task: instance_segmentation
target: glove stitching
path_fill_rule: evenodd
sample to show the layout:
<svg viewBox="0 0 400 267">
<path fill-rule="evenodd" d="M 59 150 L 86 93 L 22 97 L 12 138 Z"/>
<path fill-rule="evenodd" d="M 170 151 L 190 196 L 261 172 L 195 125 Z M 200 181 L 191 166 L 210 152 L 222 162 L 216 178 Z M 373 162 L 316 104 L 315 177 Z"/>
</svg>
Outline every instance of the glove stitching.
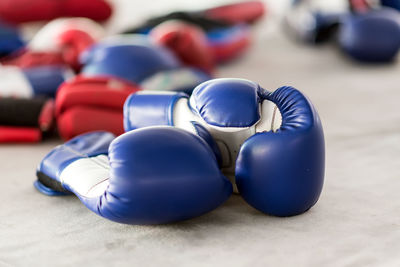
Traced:
<svg viewBox="0 0 400 267">
<path fill-rule="evenodd" d="M 109 170 L 109 166 L 103 165 L 103 163 L 99 160 L 94 160 L 93 158 L 86 154 L 81 153 L 72 149 L 67 146 L 64 146 L 64 149 L 69 151 L 75 154 L 80 157 L 88 159 L 96 165 L 104 169 Z M 64 181 L 59 181 L 62 183 L 64 183 Z M 101 155 L 105 155 L 103 154 L 100 154 L 97 156 Z"/>
<path fill-rule="evenodd" d="M 111 178 L 108 177 L 104 179 L 105 180 L 100 181 L 92 186 L 93 187 L 90 187 L 86 193 L 86 195 L 89 194 L 89 193 L 93 188 L 102 183 L 105 181 L 109 180 Z"/>
<path fill-rule="evenodd" d="M 274 132 L 275 132 L 274 127 L 275 120 L 276 116 L 277 107 L 276 104 L 273 111 L 273 115 L 271 123 L 271 131 Z"/>
</svg>

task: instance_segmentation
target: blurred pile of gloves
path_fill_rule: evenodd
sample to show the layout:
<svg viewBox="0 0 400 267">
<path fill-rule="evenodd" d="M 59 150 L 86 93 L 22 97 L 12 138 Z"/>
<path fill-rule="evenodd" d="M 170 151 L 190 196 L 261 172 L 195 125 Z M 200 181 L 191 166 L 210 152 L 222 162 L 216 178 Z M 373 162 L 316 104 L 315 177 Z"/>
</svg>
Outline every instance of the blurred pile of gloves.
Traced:
<svg viewBox="0 0 400 267">
<path fill-rule="evenodd" d="M 397 56 L 400 46 L 400 0 L 341 0 L 337 1 L 305 0 L 295 0 L 290 11 L 287 14 L 285 20 L 288 31 L 299 40 L 314 44 L 324 43 L 330 40 L 334 40 L 342 51 L 351 58 L 361 62 L 376 63 L 384 63 L 393 61 Z"/>
<path fill-rule="evenodd" d="M 114 36 L 108 36 L 100 23 L 112 16 L 112 6 L 104 0 L 88 0 L 84 1 L 72 0 L 1 0 L 0 6 L 0 142 L 37 142 L 56 128 L 63 139 L 69 139 L 82 133 L 97 130 L 106 130 L 118 135 L 123 133 L 123 105 L 129 94 L 141 90 L 169 90 L 191 92 L 195 86 L 213 77 L 216 65 L 230 61 L 242 54 L 249 46 L 251 42 L 250 26 L 264 15 L 265 9 L 260 1 L 252 1 L 216 7 L 194 12 L 176 12 L 151 18 L 139 25 Z M 28 43 L 20 33 L 18 25 L 34 21 L 49 21 Z"/>
</svg>

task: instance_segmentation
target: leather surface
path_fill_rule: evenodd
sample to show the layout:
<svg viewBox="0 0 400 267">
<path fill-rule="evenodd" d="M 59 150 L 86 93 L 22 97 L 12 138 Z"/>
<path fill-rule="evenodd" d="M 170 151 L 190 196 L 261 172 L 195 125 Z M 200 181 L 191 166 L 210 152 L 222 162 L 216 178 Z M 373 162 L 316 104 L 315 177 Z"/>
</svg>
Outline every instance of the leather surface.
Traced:
<svg viewBox="0 0 400 267">
<path fill-rule="evenodd" d="M 68 140 L 78 135 L 94 131 L 105 131 L 112 132 L 115 136 L 124 133 L 123 124 L 123 114 L 122 110 L 108 110 L 101 107 L 91 106 L 74 106 L 64 112 L 57 117 L 58 127 L 59 133 L 63 140 Z"/>
<path fill-rule="evenodd" d="M 189 98 L 187 94 L 175 92 L 154 92 L 149 94 L 144 92 L 142 93 L 132 94 L 127 100 L 124 106 L 124 127 L 125 131 L 129 131 L 150 126 L 176 126 L 176 122 L 174 120 L 174 112 L 175 104 L 180 100 Z M 222 155 L 215 141 L 209 132 L 200 124 L 194 121 L 191 121 L 189 131 L 201 137 L 209 146 L 212 150 L 220 166 L 222 163 Z"/>
<path fill-rule="evenodd" d="M 43 158 L 42 162 L 38 165 L 38 171 L 43 173 L 52 178 L 60 182 L 59 177 L 64 168 L 73 162 L 79 159 L 104 154 L 108 154 L 108 149 L 111 142 L 115 137 L 113 134 L 106 132 L 93 132 L 95 133 L 90 133 L 79 136 L 55 148 Z"/>
<path fill-rule="evenodd" d="M 56 114 L 58 115 L 70 108 L 76 106 L 83 106 L 100 107 L 105 109 L 118 110 L 122 110 L 124 102 L 129 95 L 139 90 L 136 86 L 117 79 L 104 78 L 100 77 L 96 78 L 91 78 L 78 76 L 78 77 L 63 84 L 59 89 L 57 93 L 56 104 Z"/>
<path fill-rule="evenodd" d="M 341 48 L 352 57 L 362 61 L 379 62 L 390 61 L 394 59 L 400 47 L 400 15 L 398 11 L 387 8 L 375 11 L 371 11 L 367 14 L 353 15 L 347 16 L 343 23 L 339 33 L 339 40 Z"/>
<path fill-rule="evenodd" d="M 217 160 L 219 166 L 221 167 L 223 161 L 221 152 L 216 142 L 212 136 L 206 128 L 200 124 L 196 122 L 192 122 L 192 124 L 196 131 L 196 134 L 204 140 L 209 146 L 213 152 Z"/>
<path fill-rule="evenodd" d="M 34 94 L 38 96 L 45 96 L 54 97 L 59 86 L 64 82 L 71 71 L 67 68 L 60 66 L 40 66 L 37 67 L 26 69 L 23 72 L 32 87 Z"/>
<path fill-rule="evenodd" d="M 173 126 L 173 105 L 181 98 L 188 97 L 187 94 L 174 92 L 156 92 L 155 94 L 139 93 L 130 95 L 126 101 L 124 107 L 124 127 L 125 131 L 129 131 L 149 126 L 166 125 Z"/>
<path fill-rule="evenodd" d="M 113 140 L 114 136 L 105 132 L 96 132 L 80 136 L 54 149 L 46 156 L 38 167 L 38 171 L 60 182 L 60 176 L 69 181 L 64 187 L 77 195 L 90 210 L 108 219 L 118 222 L 130 224 L 158 224 L 184 220 L 201 215 L 214 209 L 224 202 L 232 194 L 232 187 L 229 181 L 221 174 L 213 152 L 204 140 L 186 131 L 170 127 L 151 127 L 128 132 Z M 70 167 L 80 159 L 95 157 L 108 152 L 110 168 L 109 179 L 109 184 L 100 196 L 90 197 L 76 192 L 74 186 L 78 187 L 79 180 L 64 176 L 75 172 Z M 104 173 L 103 166 L 99 166 L 98 172 L 94 163 L 88 167 L 92 173 Z M 83 171 L 84 162 L 80 160 L 79 169 Z M 63 169 L 68 169 L 68 173 L 64 174 Z M 82 189 L 86 191 L 87 185 L 85 184 Z M 98 177 L 102 179 L 108 177 Z"/>
<path fill-rule="evenodd" d="M 307 98 L 299 91 L 291 87 L 282 87 L 274 92 L 270 93 L 253 82 L 241 79 L 214 79 L 200 85 L 193 91 L 188 109 L 203 119 L 186 118 L 200 122 L 213 134 L 212 140 L 219 136 L 221 144 L 216 154 L 221 165 L 223 160 L 233 167 L 239 192 L 250 205 L 266 213 L 278 216 L 288 216 L 300 214 L 312 207 L 318 199 L 322 189 L 324 179 L 325 157 L 324 137 L 321 123 L 317 113 Z M 167 125 L 176 126 L 173 120 L 174 106 L 178 100 L 187 96 L 176 93 L 143 93 L 130 96 L 125 104 L 124 109 L 125 131 L 153 125 Z M 244 138 L 228 142 L 240 129 L 231 129 L 236 128 L 250 129 L 260 121 L 260 104 L 267 99 L 276 105 L 282 117 L 282 125 L 275 131 L 264 131 L 246 136 Z M 229 151 L 222 160 L 220 150 L 226 142 L 230 144 Z M 217 147 L 214 142 L 209 143 L 210 147 Z M 219 130 L 210 126 L 222 127 Z M 198 134 L 202 132 L 203 128 L 199 128 Z M 212 137 L 206 134 L 205 139 Z"/>
<path fill-rule="evenodd" d="M 99 43 L 81 55 L 81 62 L 85 65 L 82 71 L 82 75 L 89 76 L 116 76 L 137 84 L 143 80 L 159 71 L 177 68 L 180 65 L 178 61 L 171 52 L 159 46 L 137 42 L 136 42 L 134 37 L 131 38 L 132 42 L 127 44 L 118 44 L 118 42 L 109 44 L 107 43 Z"/>
<path fill-rule="evenodd" d="M 117 135 L 123 134 L 123 106 L 127 97 L 138 90 L 136 86 L 114 78 L 104 78 L 100 77 L 94 78 L 82 77 L 79 77 L 69 82 L 63 84 L 58 91 L 57 95 L 55 112 L 58 122 L 58 129 L 61 136 L 65 141 L 80 134 L 93 131 L 107 131 Z"/>
<path fill-rule="evenodd" d="M 171 49 L 174 53 L 184 64 L 197 67 L 208 73 L 213 73 L 215 63 L 211 51 L 208 46 L 206 34 L 197 26 L 179 21 L 167 21 L 157 26 L 150 31 L 149 35 L 155 42 Z"/>
<path fill-rule="evenodd" d="M 236 164 L 236 182 L 240 193 L 247 202 L 257 209 L 269 214 L 279 216 L 290 216 L 299 214 L 308 210 L 317 202 L 323 186 L 325 166 L 325 151 L 324 136 L 320 119 L 315 109 L 306 97 L 297 90 L 291 87 L 282 87 L 273 92 L 260 91 L 260 97 L 270 100 L 276 104 L 282 115 L 282 126 L 275 132 L 265 132 L 256 134 L 245 141 L 239 152 Z"/>
<path fill-rule="evenodd" d="M 0 22 L 0 57 L 5 56 L 23 47 L 24 45 L 25 44 L 17 30 L 10 26 L 4 23 Z"/>
<path fill-rule="evenodd" d="M 381 4 L 388 7 L 394 8 L 398 10 L 400 10 L 400 2 L 397 0 L 380 0 Z"/>
<path fill-rule="evenodd" d="M 255 83 L 246 80 L 236 79 L 215 79 L 204 83 L 196 87 L 191 97 L 191 104 L 196 105 L 193 107 L 196 111 L 208 124 L 221 127 L 248 127 L 256 123 L 260 119 L 259 110 L 259 99 L 257 92 L 259 86 Z"/>
<path fill-rule="evenodd" d="M 222 29 L 215 29 L 207 33 L 208 43 L 213 55 L 215 60 L 219 63 L 223 63 L 232 60 L 240 55 L 246 51 L 251 42 L 251 37 L 250 30 L 248 26 L 244 24 L 240 24 L 228 28 Z"/>
<path fill-rule="evenodd" d="M 109 188 L 99 200 L 81 199 L 89 209 L 111 220 L 124 223 L 137 224 L 144 224 L 165 223 L 183 220 L 198 216 L 215 209 L 229 197 L 232 191 L 231 183 L 220 173 L 216 160 L 212 156 L 212 151 L 202 139 L 186 131 L 170 127 L 152 127 L 129 132 L 122 135 L 113 141 L 110 147 L 109 156 L 111 168 Z"/>
<path fill-rule="evenodd" d="M 350 1 L 348 8 L 339 12 L 330 11 L 329 9 L 324 11 L 314 7 L 310 1 L 298 1 L 294 2 L 293 10 L 286 15 L 286 23 L 290 31 L 295 34 L 299 38 L 312 43 L 318 43 L 332 39 L 334 39 L 345 53 L 354 59 L 365 62 L 389 62 L 394 60 L 400 47 L 400 13 L 395 9 L 400 6 L 398 1 L 389 1 L 381 1 L 382 6 L 378 3 L 371 3 L 367 1 Z"/>
</svg>

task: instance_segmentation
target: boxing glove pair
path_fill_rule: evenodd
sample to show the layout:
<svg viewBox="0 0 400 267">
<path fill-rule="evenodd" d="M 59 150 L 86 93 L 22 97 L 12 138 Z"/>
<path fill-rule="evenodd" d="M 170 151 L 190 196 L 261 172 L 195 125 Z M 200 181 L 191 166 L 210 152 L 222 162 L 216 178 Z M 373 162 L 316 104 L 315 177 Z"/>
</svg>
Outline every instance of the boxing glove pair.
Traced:
<svg viewBox="0 0 400 267">
<path fill-rule="evenodd" d="M 76 194 L 88 208 L 101 216 L 114 221 L 132 224 L 152 224 L 172 222 L 196 217 L 214 209 L 225 201 L 232 192 L 232 185 L 226 177 L 234 175 L 238 190 L 248 203 L 261 211 L 278 216 L 287 216 L 299 214 L 311 208 L 317 201 L 323 185 L 324 169 L 324 140 L 321 123 L 315 109 L 305 96 L 292 87 L 284 87 L 270 93 L 251 81 L 236 79 L 219 79 L 200 84 L 189 99 L 184 93 L 160 92 L 139 92 L 130 96 L 125 105 L 125 127 L 128 132 L 116 138 L 108 133 L 96 132 L 79 136 L 50 152 L 38 166 L 36 188 L 47 195 Z"/>
<path fill-rule="evenodd" d="M 33 1 L 29 0 L 2 0 L 0 3 L 0 19 L 15 24 L 36 21 L 47 21 L 62 17 L 86 17 L 98 21 L 102 21 L 106 20 L 111 16 L 112 10 L 110 4 L 103 0 L 87 0 L 83 1 L 77 0 L 37 0 Z"/>
<path fill-rule="evenodd" d="M 54 20 L 45 25 L 34 37 L 23 50 L 17 52 L 2 60 L 3 65 L 12 65 L 24 68 L 40 66 L 59 65 L 65 65 L 70 67 L 76 71 L 80 71 L 81 65 L 79 58 L 81 53 L 104 37 L 105 33 L 102 27 L 92 20 L 85 18 L 64 18 Z"/>
<path fill-rule="evenodd" d="M 351 57 L 357 60 L 367 62 L 386 62 L 391 61 L 395 58 L 400 47 L 400 16 L 399 11 L 390 7 L 396 7 L 395 1 L 381 1 L 377 8 L 372 8 L 367 1 L 351 1 L 347 6 L 345 2 L 334 12 L 326 11 L 315 5 L 315 1 L 295 1 L 293 8 L 288 14 L 286 18 L 286 23 L 294 34 L 301 39 L 315 43 L 322 42 L 335 37 L 342 50 Z"/>
<path fill-rule="evenodd" d="M 243 79 L 216 79 L 204 83 L 198 86 L 190 97 L 180 93 L 139 92 L 130 96 L 125 103 L 124 112 L 124 126 L 126 131 L 157 125 L 166 125 L 189 130 L 194 122 L 199 124 L 209 132 L 218 146 L 222 158 L 221 167 L 222 171 L 237 187 L 238 191 L 250 205 L 266 213 L 279 216 L 290 216 L 304 212 L 316 203 L 322 188 L 324 172 L 324 140 L 321 122 L 315 109 L 305 96 L 292 87 L 283 87 L 271 93 L 262 88 L 257 84 Z"/>
<path fill-rule="evenodd" d="M 180 57 L 182 61 L 189 62 L 198 60 L 196 54 L 202 54 L 202 57 L 207 56 L 207 58 L 203 59 L 201 67 L 206 70 L 212 70 L 213 65 L 231 60 L 244 52 L 249 45 L 251 40 L 249 28 L 247 26 L 248 23 L 253 23 L 262 17 L 265 11 L 264 5 L 259 1 L 249 1 L 246 2 L 221 6 L 195 12 L 187 12 L 179 11 L 156 17 L 150 19 L 141 25 L 126 31 L 126 33 L 149 33 L 156 41 L 166 45 Z M 191 53 L 194 48 L 197 53 Z M 182 46 L 187 47 L 186 51 Z"/>
<path fill-rule="evenodd" d="M 47 98 L 34 98 L 32 99 L 18 98 L 0 97 L 0 143 L 39 142 L 44 134 L 48 133 L 52 128 L 54 120 L 54 101 Z"/>
</svg>

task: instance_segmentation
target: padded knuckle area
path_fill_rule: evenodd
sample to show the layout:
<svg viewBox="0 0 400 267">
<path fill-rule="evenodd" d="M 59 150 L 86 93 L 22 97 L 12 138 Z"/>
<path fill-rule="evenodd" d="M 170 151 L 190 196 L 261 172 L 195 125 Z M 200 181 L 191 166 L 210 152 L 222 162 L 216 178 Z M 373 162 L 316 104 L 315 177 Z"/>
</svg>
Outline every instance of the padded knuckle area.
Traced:
<svg viewBox="0 0 400 267">
<path fill-rule="evenodd" d="M 238 79 L 217 79 L 210 82 L 206 82 L 196 87 L 191 98 L 191 103 L 192 107 L 195 107 L 200 116 L 209 124 L 220 127 L 247 127 L 253 125 L 260 119 L 259 108 L 259 100 L 257 92 L 259 86 L 255 83 L 246 80 Z"/>
</svg>

